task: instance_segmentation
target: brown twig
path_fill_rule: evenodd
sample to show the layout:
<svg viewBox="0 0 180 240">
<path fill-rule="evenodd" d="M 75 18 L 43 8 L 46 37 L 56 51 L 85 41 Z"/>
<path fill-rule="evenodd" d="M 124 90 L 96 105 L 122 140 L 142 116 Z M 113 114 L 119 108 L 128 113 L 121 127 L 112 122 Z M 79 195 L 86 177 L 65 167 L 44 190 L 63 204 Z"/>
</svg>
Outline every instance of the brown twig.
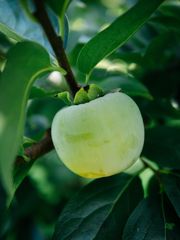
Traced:
<svg viewBox="0 0 180 240">
<path fill-rule="evenodd" d="M 36 11 L 34 12 L 34 16 L 36 17 L 38 21 L 41 25 L 56 56 L 59 66 L 66 70 L 67 74 L 64 76 L 66 80 L 68 86 L 70 90 L 73 97 L 73 99 L 76 93 L 81 87 L 81 85 L 77 83 L 70 66 L 63 47 L 63 42 L 60 36 L 57 36 L 57 35 L 54 29 L 46 11 L 43 0 L 34 0 L 35 8 L 36 6 Z"/>
<path fill-rule="evenodd" d="M 48 129 L 45 133 L 43 139 L 40 141 L 25 149 L 24 151 L 24 155 L 30 159 L 30 161 L 34 160 L 40 157 L 54 149 L 54 147 L 51 136 L 51 129 Z M 15 161 L 14 165 L 25 163 L 27 163 L 26 162 L 23 157 L 17 156 Z"/>
</svg>

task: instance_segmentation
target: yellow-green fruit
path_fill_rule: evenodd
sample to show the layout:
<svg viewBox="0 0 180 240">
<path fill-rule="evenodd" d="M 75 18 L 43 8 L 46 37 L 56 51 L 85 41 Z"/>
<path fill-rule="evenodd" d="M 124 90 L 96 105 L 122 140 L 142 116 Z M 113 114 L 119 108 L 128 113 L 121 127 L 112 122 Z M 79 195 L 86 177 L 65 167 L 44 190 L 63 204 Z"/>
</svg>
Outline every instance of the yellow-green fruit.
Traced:
<svg viewBox="0 0 180 240">
<path fill-rule="evenodd" d="M 118 93 L 111 93 L 87 103 L 68 107 L 59 111 L 54 118 L 52 125 L 52 137 L 55 148 L 60 158 L 69 169 L 81 176 L 89 178 L 96 178 L 108 176 L 121 172 L 130 167 L 137 159 L 141 153 L 144 141 L 144 128 L 142 118 L 139 109 L 133 100 L 128 96 L 122 93 L 116 92 Z"/>
</svg>

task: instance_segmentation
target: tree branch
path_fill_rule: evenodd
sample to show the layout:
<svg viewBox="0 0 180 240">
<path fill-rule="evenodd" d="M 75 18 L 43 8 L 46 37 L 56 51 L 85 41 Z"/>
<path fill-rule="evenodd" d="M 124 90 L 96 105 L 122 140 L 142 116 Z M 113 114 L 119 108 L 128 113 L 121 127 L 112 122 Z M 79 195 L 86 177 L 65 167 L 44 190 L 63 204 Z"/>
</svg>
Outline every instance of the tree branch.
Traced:
<svg viewBox="0 0 180 240">
<path fill-rule="evenodd" d="M 43 139 L 41 141 L 36 143 L 29 147 L 24 150 L 24 155 L 30 159 L 31 160 L 35 160 L 40 157 L 54 149 L 54 147 L 51 136 L 51 129 L 48 129 L 45 133 Z M 23 157 L 17 156 L 14 165 L 25 163 L 27 163 L 26 162 Z"/>
<path fill-rule="evenodd" d="M 66 70 L 67 74 L 64 76 L 66 80 L 68 86 L 70 90 L 73 97 L 73 99 L 76 93 L 81 87 L 81 85 L 77 83 L 70 66 L 63 47 L 63 42 L 60 36 L 57 36 L 57 35 L 54 29 L 46 11 L 43 0 L 34 0 L 34 5 L 35 3 L 36 10 L 34 13 L 34 15 L 37 19 L 41 25 L 43 29 L 54 52 L 58 62 L 59 66 Z"/>
</svg>

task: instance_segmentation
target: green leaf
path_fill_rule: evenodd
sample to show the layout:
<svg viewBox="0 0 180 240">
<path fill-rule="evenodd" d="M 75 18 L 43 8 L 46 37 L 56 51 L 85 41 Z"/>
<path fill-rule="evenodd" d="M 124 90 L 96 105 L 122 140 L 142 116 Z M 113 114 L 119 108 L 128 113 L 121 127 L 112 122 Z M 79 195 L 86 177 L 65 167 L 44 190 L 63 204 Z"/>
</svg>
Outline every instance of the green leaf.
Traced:
<svg viewBox="0 0 180 240">
<path fill-rule="evenodd" d="M 55 229 L 53 240 L 57 240 L 76 239 L 94 239 L 98 240 L 107 239 L 119 240 L 121 239 L 124 226 L 129 216 L 138 203 L 143 197 L 143 192 L 142 188 L 141 183 L 138 177 L 133 177 L 123 173 L 113 176 L 99 179 L 92 182 L 79 192 L 66 206 L 61 214 Z"/>
<path fill-rule="evenodd" d="M 164 14 L 162 15 L 170 16 L 174 16 L 178 18 L 180 21 L 180 3 L 176 1 L 167 1 L 160 7 L 160 11 Z"/>
<path fill-rule="evenodd" d="M 80 104 L 84 103 L 89 102 L 101 96 L 102 96 L 103 92 L 103 90 L 96 85 L 94 84 L 90 84 L 92 85 L 88 85 L 80 89 L 76 94 L 74 100 L 74 104 Z"/>
<path fill-rule="evenodd" d="M 160 167 L 169 168 L 180 169 L 180 163 L 179 159 L 180 153 L 180 144 L 179 140 L 180 132 L 180 128 L 178 127 L 172 127 L 165 126 L 161 127 L 157 127 L 150 129 L 147 130 L 145 134 L 145 142 L 142 154 L 143 155 L 152 161 L 156 162 Z"/>
<path fill-rule="evenodd" d="M 180 185 L 180 175 L 179 177 L 175 175 L 171 174 L 164 174 L 162 175 L 161 175 L 163 182 L 164 188 L 168 197 L 170 200 L 179 217 L 180 217 Z"/>
<path fill-rule="evenodd" d="M 16 41 L 21 42 L 25 41 L 24 37 L 22 35 L 18 33 L 18 34 L 13 30 L 5 26 L 5 25 L 0 22 L 0 31 L 6 35 L 7 36 L 15 40 Z"/>
<path fill-rule="evenodd" d="M 18 152 L 19 145 L 21 141 L 21 137 L 23 132 L 25 117 L 25 111 L 28 98 L 31 87 L 33 83 L 39 75 L 45 74 L 53 69 L 48 52 L 40 45 L 36 43 L 32 42 L 23 42 L 15 45 L 9 52 L 8 57 L 4 71 L 1 75 L 0 82 L 0 102 L 4 104 L 0 104 L 0 150 L 1 154 L 0 161 L 0 171 L 2 178 L 3 184 L 8 194 L 11 196 L 12 188 L 11 176 L 12 172 L 12 165 L 14 161 L 15 157 Z"/>
<path fill-rule="evenodd" d="M 134 78 L 130 77 L 118 76 L 111 76 L 113 77 L 109 77 L 98 84 L 106 93 L 112 89 L 121 88 L 122 92 L 130 96 L 139 96 L 152 100 L 153 98 L 149 92 L 145 85 L 144 85 L 139 81 Z"/>
<path fill-rule="evenodd" d="M 144 56 L 144 61 L 148 63 L 147 66 L 156 69 L 157 67 L 157 66 L 162 59 L 164 59 L 163 56 L 163 54 L 166 48 L 170 46 L 168 45 L 172 43 L 173 37 L 172 33 L 169 31 L 159 35 L 153 39 L 147 48 L 146 52 Z M 157 53 L 158 51 L 158 55 Z"/>
<path fill-rule="evenodd" d="M 118 51 L 114 52 L 111 56 L 112 57 L 120 59 L 126 62 L 127 63 L 135 63 L 139 65 L 139 66 L 146 67 L 146 63 L 144 61 L 142 54 L 138 52 L 116 52 Z"/>
<path fill-rule="evenodd" d="M 50 8 L 60 17 L 63 15 L 64 15 L 65 12 L 68 6 L 71 1 L 72 0 L 45 0 L 45 1 Z"/>
<path fill-rule="evenodd" d="M 64 103 L 67 103 L 65 104 L 69 106 L 73 105 L 74 105 L 74 104 L 69 93 L 70 92 L 64 91 L 66 92 L 62 92 L 54 95 L 54 97 L 60 98 L 63 102 L 64 100 Z"/>
<path fill-rule="evenodd" d="M 36 86 L 32 86 L 31 89 L 29 97 L 29 99 L 41 98 L 46 97 L 53 97 L 54 95 L 59 93 L 61 91 L 57 90 L 54 90 L 50 92 L 48 92 L 41 88 Z"/>
<path fill-rule="evenodd" d="M 32 161 L 26 163 L 15 165 L 13 168 L 12 177 L 13 175 L 13 194 L 14 194 L 16 190 L 19 186 L 23 180 L 26 176 L 29 171 L 33 165 L 35 161 L 34 161 L 30 160 Z M 8 202 L 9 205 L 11 199 L 9 197 Z"/>
<path fill-rule="evenodd" d="M 135 34 L 138 30 L 148 19 L 156 9 L 164 0 L 150 0 L 152 1 L 144 0 L 140 0 L 137 4 L 124 14 L 118 18 L 107 28 L 98 34 L 87 43 L 82 49 L 78 57 L 77 62 L 77 66 L 80 71 L 85 74 L 89 75 L 93 69 L 102 59 L 106 57 L 113 52 L 122 45 Z"/>
<path fill-rule="evenodd" d="M 179 239 L 180 230 L 179 228 L 180 220 L 176 214 L 172 206 L 168 200 L 166 196 L 155 195 L 157 196 L 152 196 L 142 200 L 138 205 L 129 218 L 126 224 L 123 235 L 123 240 L 140 239 L 152 240 L 153 239 Z"/>
<path fill-rule="evenodd" d="M 153 175 L 149 182 L 148 187 L 148 196 L 155 195 L 159 194 L 160 192 L 160 187 L 157 177 L 154 175 Z"/>
<path fill-rule="evenodd" d="M 159 23 L 166 27 L 167 28 L 169 28 L 173 30 L 174 28 L 180 30 L 180 19 L 175 16 L 156 16 L 152 18 L 151 17 L 151 21 L 156 22 L 154 23 Z"/>
<path fill-rule="evenodd" d="M 0 214 L 1 212 L 0 217 L 0 239 L 4 239 L 3 235 L 4 236 L 5 229 L 7 229 L 7 225 L 9 221 L 9 220 L 6 204 L 6 194 L 3 188 L 1 181 L 1 178 L 0 181 Z"/>
</svg>

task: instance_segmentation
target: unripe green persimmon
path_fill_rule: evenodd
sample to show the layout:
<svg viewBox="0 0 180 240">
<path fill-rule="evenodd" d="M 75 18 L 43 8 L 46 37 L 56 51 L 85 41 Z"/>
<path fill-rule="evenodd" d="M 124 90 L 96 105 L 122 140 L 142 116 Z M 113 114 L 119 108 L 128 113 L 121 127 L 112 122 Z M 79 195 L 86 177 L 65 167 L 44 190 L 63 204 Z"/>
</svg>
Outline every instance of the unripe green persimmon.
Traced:
<svg viewBox="0 0 180 240">
<path fill-rule="evenodd" d="M 71 106 L 61 110 L 55 115 L 52 125 L 52 137 L 55 148 L 59 156 L 66 166 L 72 171 L 81 176 L 89 178 L 98 178 L 113 175 L 121 172 L 128 168 L 136 161 L 140 154 L 144 143 L 144 128 L 142 118 L 139 109 L 133 100 L 128 96 L 122 93 L 118 92 L 116 93 L 111 93 L 87 103 Z"/>
</svg>

